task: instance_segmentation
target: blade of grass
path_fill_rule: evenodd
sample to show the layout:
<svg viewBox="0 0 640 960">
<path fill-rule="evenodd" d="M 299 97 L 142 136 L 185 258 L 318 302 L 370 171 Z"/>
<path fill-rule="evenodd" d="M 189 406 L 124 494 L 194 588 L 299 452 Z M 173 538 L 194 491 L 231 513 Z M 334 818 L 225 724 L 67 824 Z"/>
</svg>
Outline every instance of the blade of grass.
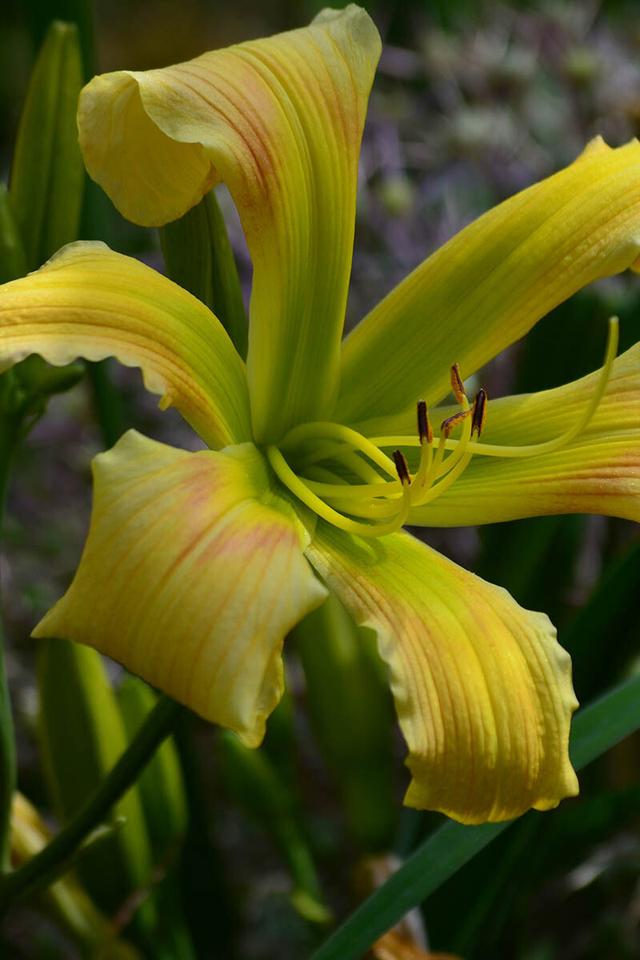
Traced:
<svg viewBox="0 0 640 960">
<path fill-rule="evenodd" d="M 408 911 L 423 901 L 468 861 L 515 821 L 467 827 L 451 822 L 444 825 L 419 848 L 388 881 L 367 899 L 327 940 L 313 955 L 312 960 L 358 960 L 376 939 L 398 922 Z M 626 681 L 580 712 L 574 720 L 571 743 L 571 758 L 577 770 L 581 769 L 640 727 L 640 674 Z"/>
</svg>

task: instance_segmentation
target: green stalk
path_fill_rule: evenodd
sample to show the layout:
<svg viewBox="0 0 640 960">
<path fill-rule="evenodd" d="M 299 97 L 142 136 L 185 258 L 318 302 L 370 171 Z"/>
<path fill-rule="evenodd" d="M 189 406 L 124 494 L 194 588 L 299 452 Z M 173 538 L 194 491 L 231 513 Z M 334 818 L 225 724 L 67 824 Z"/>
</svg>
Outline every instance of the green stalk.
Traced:
<svg viewBox="0 0 640 960">
<path fill-rule="evenodd" d="M 0 878 L 0 918 L 4 915 L 13 902 L 44 887 L 63 870 L 65 865 L 92 831 L 98 827 L 113 806 L 136 781 L 158 747 L 172 733 L 183 706 L 166 696 L 160 699 L 137 734 L 119 760 L 94 794 L 73 818 L 42 851 L 17 870 Z"/>
<path fill-rule="evenodd" d="M 96 362 L 87 362 L 86 366 L 91 392 L 94 412 L 105 448 L 109 449 L 116 443 L 125 430 L 127 425 L 124 401 L 112 382 L 107 359 Z"/>
<path fill-rule="evenodd" d="M 2 597 L 0 588 L 0 875 L 10 868 L 10 832 L 12 799 L 16 784 L 16 756 L 13 721 L 7 680 L 2 621 Z M 0 413 L 0 547 L 2 543 L 4 509 L 11 465 L 19 436 L 19 426 L 9 414 Z M 5 386 L 9 383 L 5 374 Z"/>
</svg>

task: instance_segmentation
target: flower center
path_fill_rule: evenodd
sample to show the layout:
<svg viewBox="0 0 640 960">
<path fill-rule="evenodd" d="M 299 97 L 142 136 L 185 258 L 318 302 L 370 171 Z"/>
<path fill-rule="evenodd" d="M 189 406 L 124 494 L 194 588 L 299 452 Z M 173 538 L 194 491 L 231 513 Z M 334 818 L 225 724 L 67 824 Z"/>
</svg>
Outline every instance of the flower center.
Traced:
<svg viewBox="0 0 640 960">
<path fill-rule="evenodd" d="M 266 454 L 278 478 L 297 498 L 319 516 L 346 532 L 361 536 L 378 537 L 397 531 L 407 522 L 411 508 L 431 503 L 447 491 L 464 472 L 474 456 L 509 458 L 535 457 L 555 451 L 567 445 L 586 429 L 604 395 L 618 347 L 618 319 L 610 318 L 605 358 L 595 389 L 581 414 L 564 433 L 546 442 L 517 446 L 480 443 L 488 407 L 487 392 L 482 388 L 470 404 L 457 365 L 451 368 L 451 387 L 460 410 L 442 421 L 436 441 L 429 419 L 426 403 L 422 400 L 417 403 L 417 434 L 367 437 L 349 427 L 334 422 L 315 422 L 298 425 L 288 432 L 278 446 L 267 446 Z M 420 453 L 417 471 L 411 476 L 403 448 L 419 448 Z M 391 457 L 384 450 L 394 450 Z"/>
</svg>

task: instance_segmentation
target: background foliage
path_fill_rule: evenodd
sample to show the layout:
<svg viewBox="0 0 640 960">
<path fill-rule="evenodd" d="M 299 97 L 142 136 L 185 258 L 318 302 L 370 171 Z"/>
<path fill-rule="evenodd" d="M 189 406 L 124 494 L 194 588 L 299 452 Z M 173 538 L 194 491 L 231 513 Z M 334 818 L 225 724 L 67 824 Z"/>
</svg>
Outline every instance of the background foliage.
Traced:
<svg viewBox="0 0 640 960">
<path fill-rule="evenodd" d="M 367 3 L 387 43 L 373 93 L 363 151 L 349 322 L 354 322 L 424 256 L 484 209 L 571 160 L 596 132 L 615 145 L 638 133 L 640 125 L 640 32 L 633 2 L 526 3 L 423 2 Z M 306 957 L 325 935 L 328 910 L 341 919 L 371 884 L 354 879 L 367 855 L 405 857 L 440 825 L 442 818 L 399 809 L 403 788 L 402 745 L 384 718 L 375 738 L 388 762 L 376 784 L 366 781 L 372 766 L 363 736 L 358 759 L 340 765 L 312 681 L 311 653 L 301 639 L 289 645 L 289 698 L 275 715 L 261 759 L 238 754 L 235 743 L 188 717 L 178 737 L 190 809 L 190 825 L 184 854 L 168 853 L 142 900 L 155 909 L 182 893 L 184 926 L 196 957 Z M 432 947 L 470 958 L 517 957 L 526 960 L 630 960 L 640 952 L 640 837 L 638 833 L 640 741 L 636 734 L 582 774 L 582 796 L 549 815 L 527 817 L 497 838 L 426 900 L 423 914 Z M 10 676 L 18 729 L 21 790 L 43 811 L 53 809 L 39 758 L 34 652 L 29 629 L 67 584 L 76 566 L 88 519 L 91 457 L 128 425 L 179 446 L 194 448 L 194 437 L 172 412 L 160 416 L 133 370 L 109 369 L 120 399 L 109 399 L 108 426 L 101 433 L 95 413 L 96 387 L 86 380 L 55 400 L 19 455 L 11 491 L 2 571 Z M 549 612 L 574 659 L 576 692 L 584 703 L 637 669 L 640 633 L 637 597 L 640 539 L 630 524 L 598 518 L 562 517 L 509 523 L 478 530 L 426 531 L 426 539 L 456 560 L 508 588 L 522 605 Z M 83 5 L 73 0 L 31 0 L 0 12 L 0 168 L 7 170 L 32 60 L 53 16 L 79 21 L 85 61 L 97 70 L 158 67 L 228 43 L 304 24 L 322 4 L 284 0 L 96 2 L 94 32 Z M 621 315 L 623 349 L 640 338 L 638 279 L 624 277 L 597 284 L 558 309 L 482 374 L 491 396 L 565 383 L 600 365 L 608 314 Z M 158 237 L 122 221 L 97 189 L 88 188 L 81 232 L 162 267 Z M 10 957 L 76 957 L 71 941 L 31 903 L 16 913 L 4 932 Z M 221 195 L 246 294 L 251 270 L 233 209 Z M 116 916 L 126 936 L 145 942 L 137 901 Z M 345 681 L 343 703 L 356 691 L 368 663 L 357 665 Z M 354 730 L 359 718 L 342 715 L 334 702 L 334 724 Z M 177 945 L 174 956 L 189 956 L 189 947 Z M 290 898 L 306 886 L 310 900 Z"/>
</svg>

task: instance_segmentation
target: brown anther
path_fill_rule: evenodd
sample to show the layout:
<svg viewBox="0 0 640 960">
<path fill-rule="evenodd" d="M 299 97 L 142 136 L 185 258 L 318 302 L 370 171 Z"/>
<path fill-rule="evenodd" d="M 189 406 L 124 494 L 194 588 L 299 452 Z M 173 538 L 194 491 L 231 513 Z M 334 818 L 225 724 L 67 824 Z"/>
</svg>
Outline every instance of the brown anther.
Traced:
<svg viewBox="0 0 640 960">
<path fill-rule="evenodd" d="M 475 398 L 472 409 L 472 422 L 471 435 L 477 434 L 479 438 L 486 422 L 487 408 L 487 403 L 488 399 L 486 390 L 482 387 L 478 392 Z"/>
<path fill-rule="evenodd" d="M 423 442 L 431 443 L 433 439 L 433 431 L 429 419 L 427 405 L 424 400 L 419 400 L 417 406 L 417 421 L 419 438 L 422 444 Z"/>
<path fill-rule="evenodd" d="M 393 452 L 393 458 L 399 479 L 403 485 L 409 485 L 411 481 L 408 464 L 404 455 L 399 449 Z"/>
<path fill-rule="evenodd" d="M 460 411 L 444 420 L 441 424 L 440 431 L 447 438 L 449 437 L 454 428 L 464 421 L 472 413 L 471 409 Z"/>
<path fill-rule="evenodd" d="M 451 368 L 451 375 L 450 379 L 452 391 L 457 402 L 461 404 L 466 396 L 463 382 L 459 370 L 458 364 L 456 363 Z"/>
</svg>

